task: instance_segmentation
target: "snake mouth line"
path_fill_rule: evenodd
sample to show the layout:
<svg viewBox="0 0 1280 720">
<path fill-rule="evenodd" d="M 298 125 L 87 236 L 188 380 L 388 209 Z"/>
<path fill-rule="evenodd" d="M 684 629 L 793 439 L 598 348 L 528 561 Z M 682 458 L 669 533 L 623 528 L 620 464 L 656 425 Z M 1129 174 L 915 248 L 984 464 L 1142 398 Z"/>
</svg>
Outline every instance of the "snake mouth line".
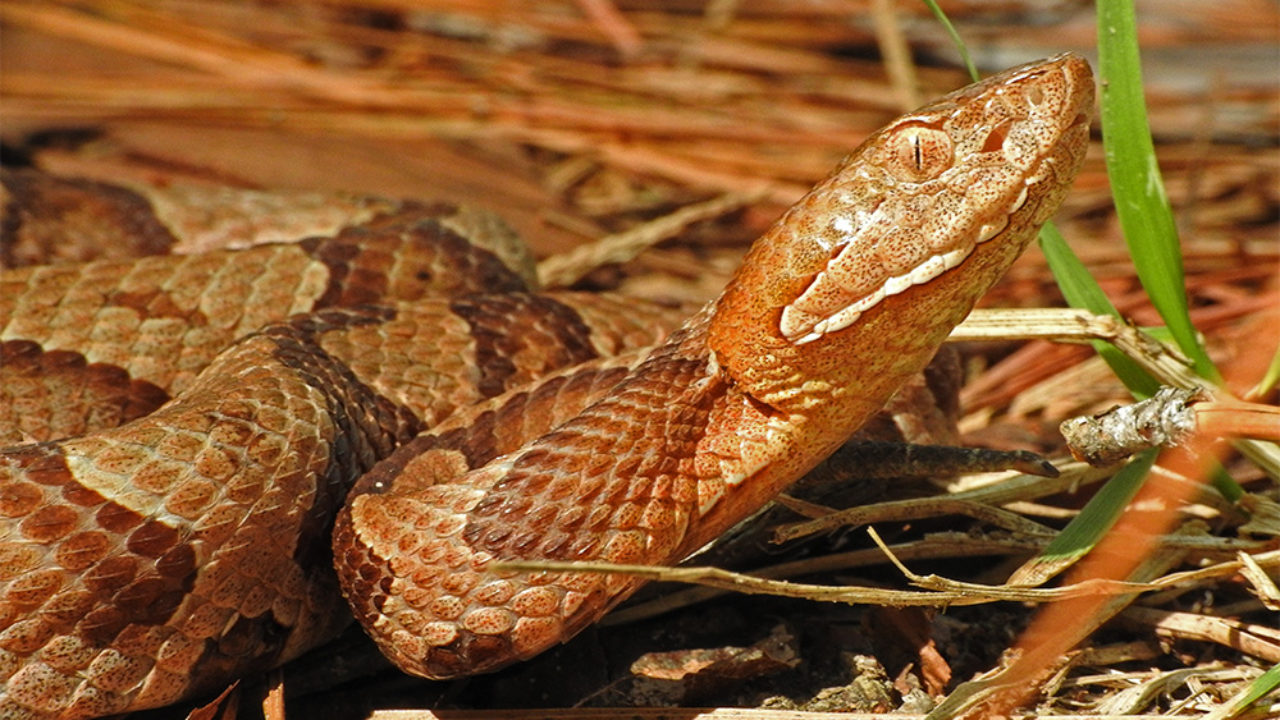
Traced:
<svg viewBox="0 0 1280 720">
<path fill-rule="evenodd" d="M 887 278 L 879 287 L 822 319 L 793 304 L 784 307 L 779 322 L 779 329 L 783 337 L 797 345 L 804 345 L 851 326 L 866 312 L 887 298 L 901 293 L 912 287 L 927 283 L 964 262 L 978 246 L 998 237 L 1009 225 L 1009 221 L 1026 203 L 1030 188 L 1044 180 L 1046 175 L 1043 171 L 1027 176 L 1018 195 L 1005 213 L 996 220 L 981 224 L 974 239 L 948 251 L 930 256 L 906 272 Z M 1049 163 L 1052 158 L 1045 158 L 1044 163 Z"/>
</svg>

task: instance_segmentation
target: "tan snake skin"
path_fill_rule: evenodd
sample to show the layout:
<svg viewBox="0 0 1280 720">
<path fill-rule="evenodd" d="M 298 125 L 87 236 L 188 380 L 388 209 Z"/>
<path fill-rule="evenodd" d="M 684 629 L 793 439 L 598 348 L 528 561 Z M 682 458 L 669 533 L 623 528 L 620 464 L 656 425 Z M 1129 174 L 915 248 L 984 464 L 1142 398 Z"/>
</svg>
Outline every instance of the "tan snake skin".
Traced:
<svg viewBox="0 0 1280 720">
<path fill-rule="evenodd" d="M 146 255 L 192 254 L 315 237 L 331 237 L 358 226 L 365 233 L 387 225 L 407 226 L 422 220 L 437 223 L 463 238 L 474 239 L 495 252 L 524 279 L 533 279 L 533 263 L 513 231 L 496 214 L 470 207 L 394 200 L 383 197 L 331 192 L 275 191 L 267 192 L 219 186 L 104 183 L 85 179 L 59 177 L 36 171 L 0 167 L 0 236 L 7 240 L 0 247 L 0 268 L 106 259 L 130 259 Z"/>
<path fill-rule="evenodd" d="M 87 387 L 94 363 L 120 363 L 130 383 L 147 383 L 172 400 L 148 415 L 111 428 L 157 399 L 128 401 L 100 425 L 84 410 L 45 437 L 89 432 L 81 438 L 17 446 L 0 452 L 0 717 L 88 717 L 163 705 L 295 655 L 325 637 L 343 618 L 333 607 L 323 537 L 350 481 L 362 476 L 338 517 L 332 547 L 343 592 L 368 632 L 405 671 L 439 679 L 492 670 L 560 643 L 606 612 L 639 585 L 628 577 L 579 573 L 496 573 L 489 563 L 506 558 L 673 564 L 760 506 L 835 449 L 913 375 L 1058 206 L 1084 158 L 1092 100 L 1092 80 L 1084 60 L 1067 55 L 1000 74 L 897 120 L 871 138 L 759 240 L 722 296 L 651 353 L 625 352 L 660 335 L 661 311 L 647 317 L 622 301 L 602 311 L 572 298 L 518 294 L 424 301 L 411 306 L 336 308 L 337 277 L 383 277 L 297 256 L 327 241 L 244 250 L 293 257 L 295 288 L 310 288 L 311 308 L 280 301 L 277 311 L 318 310 L 289 320 L 233 318 L 224 346 L 257 323 L 274 322 L 231 345 L 205 368 L 165 337 L 195 335 L 193 355 L 216 349 L 203 323 L 180 331 L 150 321 L 192 312 L 221 317 L 232 301 L 161 277 L 207 261 L 214 283 L 247 265 L 243 261 L 162 258 L 143 272 L 149 292 L 107 284 L 80 291 L 79 279 L 109 274 L 98 265 L 71 266 L 65 279 L 53 268 L 5 271 L 0 323 L 7 358 L 29 358 L 19 399 L 39 396 L 41 367 L 68 365 L 73 387 Z M 71 312 L 28 319 L 43 308 L 29 292 Z M 405 253 L 383 251 L 382 268 L 400 269 Z M 121 327 L 139 330 L 146 342 L 116 337 Z M 416 279 L 462 274 L 408 271 Z M 398 292 L 356 301 L 390 303 Z"/>
</svg>

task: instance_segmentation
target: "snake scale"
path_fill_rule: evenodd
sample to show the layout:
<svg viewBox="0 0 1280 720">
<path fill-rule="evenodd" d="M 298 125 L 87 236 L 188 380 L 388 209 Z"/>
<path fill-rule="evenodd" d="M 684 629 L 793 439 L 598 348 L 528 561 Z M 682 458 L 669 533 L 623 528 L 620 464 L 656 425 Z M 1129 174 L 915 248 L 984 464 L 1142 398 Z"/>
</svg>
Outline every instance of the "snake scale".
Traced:
<svg viewBox="0 0 1280 720">
<path fill-rule="evenodd" d="M 495 559 L 542 559 L 671 564 L 716 537 L 825 458 L 927 364 L 942 341 L 1060 204 L 1084 157 L 1094 90 L 1085 61 L 1064 55 L 1000 73 L 904 116 L 873 135 L 756 242 L 723 294 L 660 342 L 672 312 L 620 299 L 529 293 L 527 261 L 495 224 L 479 236 L 499 239 L 489 248 L 467 242 L 458 226 L 491 221 L 442 207 L 365 208 L 369 222 L 299 242 L 129 260 L 110 259 L 4 270 L 0 277 L 0 434 L 0 535 L 0 718 L 87 718 L 172 703 L 291 658 L 326 639 L 346 621 L 341 596 L 388 657 L 408 673 L 441 679 L 494 670 L 563 642 L 625 598 L 640 581 L 607 573 L 494 571 Z M 135 225 L 123 234 L 145 244 Z"/>
</svg>

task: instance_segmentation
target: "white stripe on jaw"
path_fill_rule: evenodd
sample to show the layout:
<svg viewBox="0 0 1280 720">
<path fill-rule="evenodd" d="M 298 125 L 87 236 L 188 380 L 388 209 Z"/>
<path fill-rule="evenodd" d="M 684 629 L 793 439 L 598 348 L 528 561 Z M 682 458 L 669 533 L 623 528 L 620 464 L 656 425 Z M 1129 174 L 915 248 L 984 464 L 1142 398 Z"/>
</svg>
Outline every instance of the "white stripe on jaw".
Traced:
<svg viewBox="0 0 1280 720">
<path fill-rule="evenodd" d="M 907 289 L 930 281 L 963 262 L 977 245 L 988 241 L 1000 234 L 1008 225 L 1009 217 L 1023 207 L 1027 200 L 1029 187 L 1040 180 L 1039 175 L 1024 179 L 1023 186 L 1008 212 L 992 222 L 981 225 L 974 243 L 937 255 L 932 255 L 906 273 L 888 278 L 878 289 L 845 306 L 830 316 L 814 321 L 818 316 L 793 304 L 783 308 L 779 329 L 783 336 L 799 346 L 817 340 L 823 336 L 849 327 L 865 312 L 887 297 L 899 294 Z M 820 279 L 826 276 L 825 272 L 819 275 Z"/>
<path fill-rule="evenodd" d="M 826 334 L 836 332 L 849 326 L 859 318 L 862 313 L 879 303 L 886 297 L 899 294 L 912 286 L 923 284 L 937 277 L 946 271 L 959 265 L 972 251 L 972 247 L 964 247 L 939 255 L 932 256 L 906 273 L 888 279 L 880 288 L 815 324 L 809 333 L 794 341 L 798 346 L 814 341 Z M 784 308 L 781 324 L 784 330 L 789 323 L 788 312 L 792 307 Z"/>
</svg>

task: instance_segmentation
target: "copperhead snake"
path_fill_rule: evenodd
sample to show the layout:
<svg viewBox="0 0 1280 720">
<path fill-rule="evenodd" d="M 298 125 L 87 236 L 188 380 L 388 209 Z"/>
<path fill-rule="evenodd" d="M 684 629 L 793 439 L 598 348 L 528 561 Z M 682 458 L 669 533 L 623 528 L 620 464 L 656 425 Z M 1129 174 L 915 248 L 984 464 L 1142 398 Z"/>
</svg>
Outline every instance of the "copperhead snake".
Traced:
<svg viewBox="0 0 1280 720">
<path fill-rule="evenodd" d="M 1059 206 L 1085 155 L 1094 86 L 1085 60 L 1066 55 L 1003 72 L 903 116 L 874 134 L 755 243 L 723 294 L 653 349 L 671 315 L 624 300 L 530 294 L 521 272 L 528 265 L 502 231 L 494 248 L 464 242 L 456 223 L 490 222 L 444 208 L 414 207 L 323 238 L 210 253 L 10 269 L 0 274 L 0 376 L 7 447 L 0 455 L 0 718 L 84 718 L 166 705 L 291 658 L 326 639 L 345 621 L 335 584 L 382 651 L 408 673 L 441 679 L 494 670 L 563 642 L 629 595 L 641 583 L 629 577 L 578 572 L 494 572 L 489 563 L 506 558 L 672 564 L 720 534 L 830 454 L 927 363 L 942 341 Z"/>
</svg>

